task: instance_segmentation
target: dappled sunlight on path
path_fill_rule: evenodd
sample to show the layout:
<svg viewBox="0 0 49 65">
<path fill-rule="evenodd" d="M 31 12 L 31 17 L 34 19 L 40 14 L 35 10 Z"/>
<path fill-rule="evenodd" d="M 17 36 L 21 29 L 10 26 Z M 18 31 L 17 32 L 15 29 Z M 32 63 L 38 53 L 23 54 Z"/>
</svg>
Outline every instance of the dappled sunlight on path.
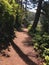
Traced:
<svg viewBox="0 0 49 65">
<path fill-rule="evenodd" d="M 35 51 L 32 45 L 32 43 L 31 39 L 32 39 L 28 34 L 28 30 L 27 29 L 23 29 L 23 31 L 17 32 L 19 31 L 16 32 L 15 30 L 16 37 L 13 41 L 11 40 L 12 47 L 11 45 L 10 48 L 10 52 L 6 51 L 4 52 L 6 53 L 11 57 L 7 57 L 3 56 L 0 54 L 0 65 L 42 65 L 42 61 L 41 60 L 38 56 L 38 55 Z"/>
<path fill-rule="evenodd" d="M 26 29 L 22 29 L 24 30 L 20 32 L 16 32 L 17 38 L 14 39 L 15 44 L 16 44 L 25 55 L 28 55 L 26 56 L 32 60 L 30 61 L 32 61 L 39 65 L 42 65 L 42 62 L 39 61 L 41 61 L 38 57 L 38 55 L 35 51 L 32 45 L 32 39 L 28 34 L 28 30 Z M 29 63 L 28 65 L 30 65 Z M 22 54 L 22 56 L 23 56 L 23 55 Z"/>
</svg>

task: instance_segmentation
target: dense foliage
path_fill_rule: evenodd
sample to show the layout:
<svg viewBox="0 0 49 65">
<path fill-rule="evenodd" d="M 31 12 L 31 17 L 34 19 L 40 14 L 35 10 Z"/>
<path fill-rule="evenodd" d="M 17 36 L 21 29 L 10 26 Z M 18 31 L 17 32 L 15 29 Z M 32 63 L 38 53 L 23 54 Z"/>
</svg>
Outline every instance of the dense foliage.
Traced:
<svg viewBox="0 0 49 65">
<path fill-rule="evenodd" d="M 15 24 L 15 28 L 18 30 L 22 29 L 21 28 L 22 21 L 23 17 L 23 11 L 19 5 L 16 11 L 16 15 Z"/>
<path fill-rule="evenodd" d="M 0 42 L 1 42 L 0 45 L 0 50 L 2 46 L 4 47 L 6 45 L 6 47 L 7 47 L 9 43 L 7 43 L 8 42 L 9 42 L 13 39 L 14 39 L 15 36 L 14 31 L 15 24 L 20 26 L 21 25 L 21 15 L 20 15 L 22 11 L 21 9 L 20 11 L 20 6 L 17 4 L 15 0 L 0 0 Z M 1 43 L 5 42 L 3 43 L 7 42 L 5 43 L 7 44 L 5 44 L 1 44 Z M 15 19 L 19 18 L 18 19 L 18 20 Z M 18 21 L 18 25 L 17 23 Z M 18 9 L 18 7 L 19 7 L 19 8 Z M 20 22 L 20 25 L 19 24 Z M 19 27 L 18 26 L 18 28 L 19 28 Z"/>
<path fill-rule="evenodd" d="M 36 31 L 36 32 L 29 31 L 31 32 L 29 32 L 33 38 L 32 40 L 33 42 L 34 47 L 36 50 L 37 51 L 38 51 L 40 56 L 43 58 L 44 58 L 45 62 L 44 65 L 49 65 L 49 4 L 45 3 L 43 7 L 43 13 L 40 19 L 41 23 L 41 24 L 37 26 Z"/>
</svg>

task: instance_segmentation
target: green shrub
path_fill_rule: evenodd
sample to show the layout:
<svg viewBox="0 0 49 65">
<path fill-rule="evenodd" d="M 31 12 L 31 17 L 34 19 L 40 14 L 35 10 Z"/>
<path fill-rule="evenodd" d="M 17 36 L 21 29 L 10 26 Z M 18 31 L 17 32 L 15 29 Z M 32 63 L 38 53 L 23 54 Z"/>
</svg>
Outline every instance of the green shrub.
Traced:
<svg viewBox="0 0 49 65">
<path fill-rule="evenodd" d="M 49 65 L 49 56 L 47 56 L 49 55 L 45 56 L 46 63 L 44 64 Z"/>
<path fill-rule="evenodd" d="M 16 15 L 15 26 L 16 29 L 19 30 L 21 29 L 22 20 L 24 12 L 23 11 L 19 5 L 16 12 Z"/>
<path fill-rule="evenodd" d="M 0 33 L 2 35 L 2 38 L 5 38 L 6 37 L 7 39 L 13 39 L 14 38 L 14 24 L 15 24 L 16 12 L 17 11 L 18 4 L 15 3 L 15 2 L 14 2 L 15 0 L 11 0 L 9 1 L 9 0 L 0 0 Z M 1 40 L 1 36 L 0 36 L 0 40 Z M 10 2 L 10 1 L 12 1 Z M 2 40 L 3 41 L 3 39 Z M 2 33 L 3 32 L 3 33 Z M 5 39 L 4 40 L 5 40 Z"/>
<path fill-rule="evenodd" d="M 37 28 L 35 33 L 34 33 L 31 31 L 28 32 L 30 33 L 32 37 L 32 41 L 35 49 L 37 50 L 35 51 L 38 51 L 40 56 L 45 59 L 45 61 L 44 65 L 49 65 L 49 61 L 46 59 L 45 58 L 46 56 L 48 59 L 49 56 L 49 34 L 45 32 L 38 29 Z M 47 57 L 47 56 L 48 56 L 48 57 Z"/>
</svg>

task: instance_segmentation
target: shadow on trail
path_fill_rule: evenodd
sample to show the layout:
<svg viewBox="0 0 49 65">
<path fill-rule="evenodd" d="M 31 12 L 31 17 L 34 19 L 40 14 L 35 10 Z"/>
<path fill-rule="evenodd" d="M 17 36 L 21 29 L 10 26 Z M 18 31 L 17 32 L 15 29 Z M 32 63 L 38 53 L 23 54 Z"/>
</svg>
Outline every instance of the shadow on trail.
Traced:
<svg viewBox="0 0 49 65">
<path fill-rule="evenodd" d="M 17 54 L 18 52 L 18 54 L 23 60 L 23 62 L 24 60 L 26 64 L 29 65 L 38 65 L 32 61 L 32 60 L 28 58 L 28 56 L 24 54 L 18 46 L 12 41 L 11 42 L 11 43 L 13 47 L 16 52 Z"/>
<path fill-rule="evenodd" d="M 25 38 L 22 42 L 25 46 L 33 46 L 32 38 L 29 36 Z"/>
</svg>

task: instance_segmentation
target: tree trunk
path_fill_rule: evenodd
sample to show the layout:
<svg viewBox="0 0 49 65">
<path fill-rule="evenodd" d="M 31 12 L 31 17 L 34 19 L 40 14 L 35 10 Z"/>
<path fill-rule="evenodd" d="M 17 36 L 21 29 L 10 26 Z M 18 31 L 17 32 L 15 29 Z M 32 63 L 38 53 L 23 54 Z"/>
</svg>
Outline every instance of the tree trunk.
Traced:
<svg viewBox="0 0 49 65">
<path fill-rule="evenodd" d="M 39 0 L 38 6 L 37 9 L 37 13 L 36 11 L 34 22 L 31 29 L 33 30 L 31 31 L 35 31 L 38 23 L 41 11 L 42 5 L 42 1 L 44 0 Z"/>
<path fill-rule="evenodd" d="M 21 1 L 21 7 L 23 7 L 22 4 L 22 0 Z"/>
<path fill-rule="evenodd" d="M 25 11 L 27 11 L 27 0 L 25 0 Z"/>
</svg>

